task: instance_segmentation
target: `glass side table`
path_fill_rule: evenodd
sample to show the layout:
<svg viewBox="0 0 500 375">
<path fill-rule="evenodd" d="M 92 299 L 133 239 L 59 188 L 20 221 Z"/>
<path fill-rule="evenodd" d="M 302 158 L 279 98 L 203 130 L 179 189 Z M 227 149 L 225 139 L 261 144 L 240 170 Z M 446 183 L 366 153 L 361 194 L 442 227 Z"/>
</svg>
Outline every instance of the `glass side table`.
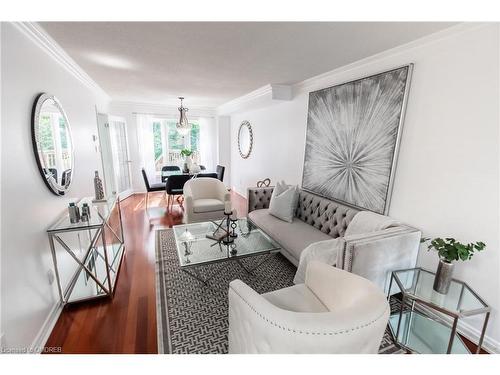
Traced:
<svg viewBox="0 0 500 375">
<path fill-rule="evenodd" d="M 123 230 L 119 197 L 111 196 L 105 201 L 97 203 L 92 202 L 92 198 L 83 198 L 77 203 L 80 207 L 84 202 L 90 206 L 91 214 L 89 221 L 70 222 L 67 210 L 47 229 L 61 305 L 102 297 L 112 297 L 114 293 L 119 270 L 124 253 Z"/>
<path fill-rule="evenodd" d="M 459 280 L 453 279 L 448 293 L 444 295 L 433 290 L 434 273 L 421 268 L 414 268 L 392 272 L 388 295 L 389 302 L 395 293 L 401 292 L 402 297 L 400 304 L 399 311 L 391 314 L 389 321 L 390 330 L 396 344 L 403 348 L 412 352 L 430 354 L 466 354 L 470 352 L 457 333 L 457 328 L 459 319 L 463 320 L 476 315 L 484 315 L 482 328 L 476 353 L 480 352 L 489 318 L 491 308 L 482 300 L 480 296 L 465 283 Z"/>
</svg>

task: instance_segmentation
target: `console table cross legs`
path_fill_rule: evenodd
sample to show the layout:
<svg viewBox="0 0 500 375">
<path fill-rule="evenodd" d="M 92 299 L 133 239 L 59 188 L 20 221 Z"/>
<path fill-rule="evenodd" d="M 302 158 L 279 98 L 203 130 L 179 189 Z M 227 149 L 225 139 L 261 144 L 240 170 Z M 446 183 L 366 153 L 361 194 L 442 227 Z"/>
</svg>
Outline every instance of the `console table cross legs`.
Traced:
<svg viewBox="0 0 500 375">
<path fill-rule="evenodd" d="M 85 203 L 92 209 L 87 221 L 71 222 L 67 211 L 47 230 L 54 267 L 57 286 L 61 304 L 73 303 L 95 298 L 112 297 L 114 293 L 120 267 L 124 253 L 123 226 L 121 215 L 120 202 L 118 196 L 110 196 L 106 201 L 93 202 L 91 198 L 84 198 L 78 204 Z M 68 254 L 76 267 L 71 276 L 67 274 L 68 270 L 61 269 L 62 266 L 68 267 L 68 261 L 62 262 L 57 259 L 62 254 Z M 59 248 L 65 251 L 60 252 Z"/>
<path fill-rule="evenodd" d="M 53 236 L 56 240 L 67 252 L 87 273 L 91 278 L 93 278 L 96 283 L 108 294 L 110 293 L 111 288 L 107 289 L 98 279 L 93 273 L 74 253 L 64 242 L 59 236 L 55 235 L 53 235 Z M 106 250 L 104 246 L 104 253 L 106 256 Z M 73 284 L 73 288 L 74 286 L 76 284 Z M 68 292 L 71 293 L 71 290 Z"/>
</svg>

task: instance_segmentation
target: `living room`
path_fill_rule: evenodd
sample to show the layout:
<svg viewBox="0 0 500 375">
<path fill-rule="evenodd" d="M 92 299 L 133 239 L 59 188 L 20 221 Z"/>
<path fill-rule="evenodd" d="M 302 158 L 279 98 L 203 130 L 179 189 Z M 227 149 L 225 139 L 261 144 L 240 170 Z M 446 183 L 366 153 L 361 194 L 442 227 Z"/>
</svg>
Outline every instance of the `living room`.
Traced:
<svg viewBox="0 0 500 375">
<path fill-rule="evenodd" d="M 318 18 L 288 22 L 236 22 L 238 15 L 185 22 L 132 22 L 134 17 L 118 22 L 76 22 L 66 14 L 58 23 L 40 15 L 39 22 L 20 22 L 22 12 L 1 23 L 1 330 L 1 353 L 128 354 L 208 354 L 487 354 L 500 354 L 499 156 L 500 90 L 500 24 L 449 16 L 417 23 L 397 14 L 389 23 L 381 18 L 343 22 Z"/>
</svg>

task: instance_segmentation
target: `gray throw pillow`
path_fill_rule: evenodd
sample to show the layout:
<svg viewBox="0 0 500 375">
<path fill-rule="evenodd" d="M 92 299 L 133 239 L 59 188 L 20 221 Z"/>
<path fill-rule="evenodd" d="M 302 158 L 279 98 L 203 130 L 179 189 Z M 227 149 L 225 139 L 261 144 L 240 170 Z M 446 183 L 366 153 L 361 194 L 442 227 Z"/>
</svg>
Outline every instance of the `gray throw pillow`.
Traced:
<svg viewBox="0 0 500 375">
<path fill-rule="evenodd" d="M 293 221 L 294 213 L 298 203 L 299 193 L 298 186 L 291 186 L 287 185 L 283 182 L 278 182 L 276 186 L 273 190 L 270 202 L 269 209 L 269 213 L 274 216 L 280 219 L 290 223 Z"/>
</svg>

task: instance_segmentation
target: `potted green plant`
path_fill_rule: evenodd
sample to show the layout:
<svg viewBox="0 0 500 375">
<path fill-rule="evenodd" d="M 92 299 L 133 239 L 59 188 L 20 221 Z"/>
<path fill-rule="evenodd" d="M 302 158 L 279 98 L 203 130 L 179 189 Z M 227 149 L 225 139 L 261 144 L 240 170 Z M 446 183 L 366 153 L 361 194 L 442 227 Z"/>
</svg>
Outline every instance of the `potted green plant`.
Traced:
<svg viewBox="0 0 500 375">
<path fill-rule="evenodd" d="M 422 238 L 422 243 L 429 243 L 427 248 L 429 252 L 432 248 L 437 251 L 439 256 L 439 263 L 434 280 L 433 289 L 439 293 L 444 294 L 448 292 L 451 283 L 453 270 L 453 262 L 459 260 L 466 261 L 471 259 L 475 251 L 482 251 L 486 246 L 484 242 L 479 242 L 464 244 L 452 238 L 435 238 L 431 240 L 430 238 Z"/>
<path fill-rule="evenodd" d="M 180 153 L 183 158 L 184 156 L 184 159 L 183 172 L 188 173 L 189 171 L 189 159 L 193 153 L 193 151 L 189 149 L 185 148 L 186 149 L 182 149 Z"/>
</svg>

